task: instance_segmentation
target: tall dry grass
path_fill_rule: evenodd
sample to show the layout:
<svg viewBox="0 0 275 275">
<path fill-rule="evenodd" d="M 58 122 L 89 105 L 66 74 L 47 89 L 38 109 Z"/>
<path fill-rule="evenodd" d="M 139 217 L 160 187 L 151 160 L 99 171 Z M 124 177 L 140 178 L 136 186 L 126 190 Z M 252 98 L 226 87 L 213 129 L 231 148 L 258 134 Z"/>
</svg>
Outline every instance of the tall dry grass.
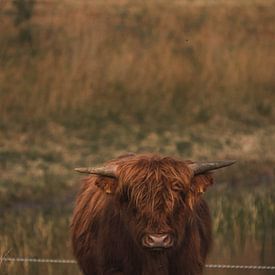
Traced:
<svg viewBox="0 0 275 275">
<path fill-rule="evenodd" d="M 0 251 L 4 249 L 9 250 L 9 254 L 4 256 L 14 258 L 18 257 L 27 258 L 65 259 L 73 259 L 70 246 L 69 229 L 69 217 L 68 213 L 64 213 L 56 215 L 57 210 L 50 212 L 50 217 L 46 212 L 48 211 L 43 212 L 27 209 L 25 209 L 24 213 L 20 212 L 7 214 L 1 214 L 1 219 L 6 222 L 0 226 L 1 235 L 0 238 L 1 242 Z M 51 275 L 58 274 L 79 274 L 77 265 L 73 264 L 55 264 L 24 262 L 9 262 L 3 261 L 0 267 L 0 273 L 4 275 L 13 274 L 47 274 Z M 17 215 L 17 219 L 13 218 Z"/>
<path fill-rule="evenodd" d="M 2 168 L 0 193 L 2 205 L 12 205 L 16 202 L 29 204 L 44 199 L 51 202 L 66 197 L 62 192 L 74 181 L 70 170 L 77 165 L 95 164 L 126 151 L 147 150 L 197 159 L 233 157 L 238 159 L 256 160 L 253 167 L 249 162 L 250 170 L 240 165 L 226 179 L 238 179 L 238 171 L 247 171 L 247 176 L 238 182 L 251 181 L 255 184 L 269 177 L 269 183 L 274 177 L 273 161 L 257 179 L 256 173 L 264 160 L 273 160 L 274 128 L 275 112 L 274 73 L 275 65 L 274 0 L 223 0 L 219 1 L 209 0 L 134 1 L 126 0 L 87 1 L 83 0 L 37 0 L 33 17 L 19 26 L 14 24 L 15 11 L 10 1 L 0 1 L 0 162 Z M 254 197 L 250 195 L 236 198 L 232 195 L 222 197 L 218 191 L 216 196 L 210 200 L 218 249 L 212 259 L 228 260 L 233 255 L 240 259 L 245 259 L 234 253 L 249 231 L 243 248 L 253 259 L 262 253 L 274 254 L 261 245 L 268 243 L 273 231 L 274 204 L 271 196 Z M 68 215 L 56 217 L 34 214 L 23 209 L 20 215 L 6 213 L 4 225 L 0 223 L 0 256 L 12 249 L 10 256 L 71 257 L 67 236 L 63 233 L 68 231 Z M 0 272 L 27 274 L 77 274 L 76 267 L 1 263 Z M 85 123 L 94 131 L 75 136 L 70 131 L 56 123 L 47 123 L 40 135 L 2 130 L 2 125 L 9 129 L 21 123 L 36 128 L 48 120 L 58 120 L 75 127 Z M 165 128 L 162 134 L 155 130 L 159 127 Z M 212 131 L 211 126 L 218 126 L 219 131 Z M 23 38 L 27 32 L 31 37 Z M 246 131 L 250 125 L 254 129 Z"/>
<path fill-rule="evenodd" d="M 274 13 L 275 1 L 255 1 L 251 2 L 223 1 L 218 4 L 214 1 L 137 1 L 73 1 L 37 1 L 33 18 L 24 26 L 31 29 L 32 39 L 29 43 L 21 43 L 18 38 L 19 27 L 14 25 L 10 15 L 14 12 L 12 6 L 7 5 L 3 8 L 0 27 L 0 86 L 0 115 L 3 121 L 10 121 L 14 118 L 25 120 L 46 117 L 53 114 L 67 117 L 69 113 L 82 113 L 89 117 L 121 119 L 125 122 L 135 120 L 153 123 L 160 119 L 164 122 L 177 121 L 180 125 L 196 121 L 203 122 L 211 119 L 217 122 L 221 119 L 259 123 L 269 123 L 274 119 L 275 113 L 272 103 L 274 101 L 275 35 L 273 28 L 275 19 Z"/>
</svg>

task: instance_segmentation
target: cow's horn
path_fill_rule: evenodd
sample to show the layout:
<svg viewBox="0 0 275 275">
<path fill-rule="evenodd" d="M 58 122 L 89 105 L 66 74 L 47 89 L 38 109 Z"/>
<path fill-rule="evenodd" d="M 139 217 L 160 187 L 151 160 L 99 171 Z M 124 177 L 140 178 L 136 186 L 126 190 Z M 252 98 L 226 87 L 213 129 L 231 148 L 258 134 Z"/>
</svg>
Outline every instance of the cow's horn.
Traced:
<svg viewBox="0 0 275 275">
<path fill-rule="evenodd" d="M 94 168 L 90 167 L 76 168 L 74 170 L 80 173 L 84 173 L 100 175 L 108 177 L 116 178 L 116 166 L 103 166 L 105 167 L 100 167 Z"/>
<path fill-rule="evenodd" d="M 190 164 L 188 164 L 188 166 L 194 173 L 194 175 L 205 173 L 205 172 L 213 170 L 222 168 L 233 164 L 237 161 L 235 160 L 223 160 L 223 161 L 205 162 L 197 162 Z"/>
</svg>

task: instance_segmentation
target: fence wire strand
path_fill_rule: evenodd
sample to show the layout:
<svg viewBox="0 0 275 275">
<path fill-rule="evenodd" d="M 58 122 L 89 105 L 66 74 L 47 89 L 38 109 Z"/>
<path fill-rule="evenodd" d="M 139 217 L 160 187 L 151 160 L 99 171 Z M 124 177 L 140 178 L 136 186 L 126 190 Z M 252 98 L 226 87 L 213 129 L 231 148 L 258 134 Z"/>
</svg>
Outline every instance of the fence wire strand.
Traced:
<svg viewBox="0 0 275 275">
<path fill-rule="evenodd" d="M 20 258 L 4 257 L 0 257 L 0 263 L 3 262 L 26 262 L 41 263 L 62 264 L 74 264 L 78 263 L 74 260 L 70 259 L 58 259 L 38 258 Z M 275 270 L 275 266 L 269 266 L 249 265 L 235 265 L 215 264 L 209 264 L 205 265 L 206 268 L 215 269 L 233 269 L 252 270 Z"/>
<path fill-rule="evenodd" d="M 4 257 L 0 257 L 0 263 L 1 261 L 6 262 L 25 262 L 42 263 L 53 263 L 70 264 L 74 264 L 78 263 L 74 260 L 66 259 L 58 259 L 40 258 L 20 258 Z"/>
</svg>

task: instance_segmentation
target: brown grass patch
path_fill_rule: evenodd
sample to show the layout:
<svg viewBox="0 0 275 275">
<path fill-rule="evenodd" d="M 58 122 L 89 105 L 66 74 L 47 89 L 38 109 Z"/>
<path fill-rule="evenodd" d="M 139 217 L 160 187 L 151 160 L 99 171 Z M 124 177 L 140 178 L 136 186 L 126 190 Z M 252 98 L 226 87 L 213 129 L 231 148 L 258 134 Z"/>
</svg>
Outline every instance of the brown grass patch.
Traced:
<svg viewBox="0 0 275 275">
<path fill-rule="evenodd" d="M 275 7 L 274 1 L 255 1 L 251 4 L 240 4 L 236 1 L 218 3 L 197 1 L 173 1 L 168 3 L 163 1 L 134 2 L 130 1 L 87 2 L 83 1 L 54 1 L 38 2 L 33 18 L 23 26 L 15 27 L 7 14 L 11 9 L 10 5 L 5 6 L 0 28 L 1 38 L 1 48 L 0 63 L 3 69 L 1 73 L 0 116 L 6 121 L 18 116 L 23 120 L 46 117 L 53 113 L 63 116 L 74 111 L 91 114 L 102 118 L 111 116 L 128 121 L 141 119 L 153 124 L 160 119 L 164 120 L 188 123 L 203 122 L 211 119 L 232 120 L 252 123 L 270 122 L 275 114 L 271 102 L 275 100 L 273 90 L 275 85 L 273 73 L 275 68 L 275 35 L 273 28 L 275 19 L 273 11 Z M 23 27 L 31 29 L 32 39 L 30 43 L 21 43 L 18 39 L 18 34 Z"/>
</svg>

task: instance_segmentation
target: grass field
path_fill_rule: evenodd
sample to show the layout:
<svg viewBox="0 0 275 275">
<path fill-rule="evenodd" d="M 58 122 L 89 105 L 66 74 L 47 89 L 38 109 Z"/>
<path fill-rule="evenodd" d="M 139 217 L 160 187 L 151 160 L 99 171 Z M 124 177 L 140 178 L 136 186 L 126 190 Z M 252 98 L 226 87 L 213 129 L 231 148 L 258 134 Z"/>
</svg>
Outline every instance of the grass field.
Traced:
<svg viewBox="0 0 275 275">
<path fill-rule="evenodd" d="M 126 152 L 155 152 L 179 157 L 185 159 L 216 159 L 231 158 L 239 160 L 234 167 L 217 174 L 217 184 L 207 196 L 212 210 L 216 245 L 210 259 L 213 263 L 218 256 L 223 262 L 243 260 L 239 253 L 254 263 L 271 264 L 274 253 L 274 192 L 275 170 L 275 30 L 275 0 L 253 1 L 184 1 L 130 1 L 38 0 L 33 2 L 35 6 L 18 6 L 14 3 L 27 4 L 25 0 L 11 1 L 0 2 L 0 239 L 0 254 L 16 256 L 71 257 L 68 238 L 68 228 L 73 199 L 78 189 L 80 176 L 73 173 L 73 167 L 97 164 Z M 0 263 L 0 271 L 11 274 L 77 274 L 76 268 L 64 267 L 21 265 Z"/>
<path fill-rule="evenodd" d="M 152 128 L 162 130 L 180 129 L 193 124 L 217 124 L 222 127 L 243 127 L 256 128 L 269 125 L 274 119 L 275 115 L 273 105 L 274 97 L 275 41 L 273 9 L 275 5 L 275 1 L 257 1 L 250 5 L 233 1 L 216 4 L 206 1 L 169 1 L 169 5 L 164 1 L 108 1 L 104 4 L 100 1 L 37 1 L 31 19 L 17 25 L 13 23 L 20 14 L 12 5 L 6 4 L 2 9 L 1 23 L 0 78 L 1 87 L 0 102 L 1 125 L 11 128 L 15 122 L 44 124 L 49 118 L 75 126 L 81 124 L 87 126 L 92 123 L 120 123 L 124 125 L 142 125 L 145 131 Z"/>
<path fill-rule="evenodd" d="M 274 242 L 275 238 L 274 221 L 274 186 L 268 185 L 263 181 L 257 185 L 254 185 L 253 190 L 239 186 L 232 187 L 230 183 L 214 186 L 209 192 L 206 199 L 209 203 L 213 218 L 214 247 L 207 263 L 270 265 L 274 264 Z M 68 201 L 59 201 L 59 202 L 42 206 L 38 204 L 30 206 L 23 204 L 14 206 L 12 210 L 1 213 L 0 240 L 0 254 L 11 257 L 30 257 L 62 259 L 72 259 L 69 237 L 69 227 L 72 204 Z M 3 274 L 42 274 L 57 275 L 66 274 L 70 275 L 79 274 L 76 264 L 64 264 L 8 263 L 4 262 L 0 268 Z M 225 271 L 217 270 L 217 274 L 244 274 L 235 270 Z M 268 274 L 268 271 L 253 271 L 253 274 L 262 275 Z M 213 274 L 216 270 L 207 270 L 206 274 Z"/>
<path fill-rule="evenodd" d="M 0 189 L 2 202 L 13 201 L 8 194 L 14 199 L 35 197 L 31 189 L 24 187 L 32 185 L 35 189 L 53 193 L 73 184 L 72 167 L 101 162 L 126 151 L 153 151 L 192 159 L 235 158 L 241 161 L 251 161 L 255 167 L 264 168 L 262 162 L 266 163 L 265 172 L 274 176 L 275 128 L 275 107 L 274 78 L 275 64 L 274 13 L 275 1 L 241 1 L 223 1 L 219 4 L 209 1 L 150 1 L 142 2 L 120 1 L 65 1 L 36 1 L 31 18 L 23 20 L 21 11 L 9 1 L 4 1 L 1 6 L 0 47 L 0 159 L 2 171 Z"/>
</svg>

